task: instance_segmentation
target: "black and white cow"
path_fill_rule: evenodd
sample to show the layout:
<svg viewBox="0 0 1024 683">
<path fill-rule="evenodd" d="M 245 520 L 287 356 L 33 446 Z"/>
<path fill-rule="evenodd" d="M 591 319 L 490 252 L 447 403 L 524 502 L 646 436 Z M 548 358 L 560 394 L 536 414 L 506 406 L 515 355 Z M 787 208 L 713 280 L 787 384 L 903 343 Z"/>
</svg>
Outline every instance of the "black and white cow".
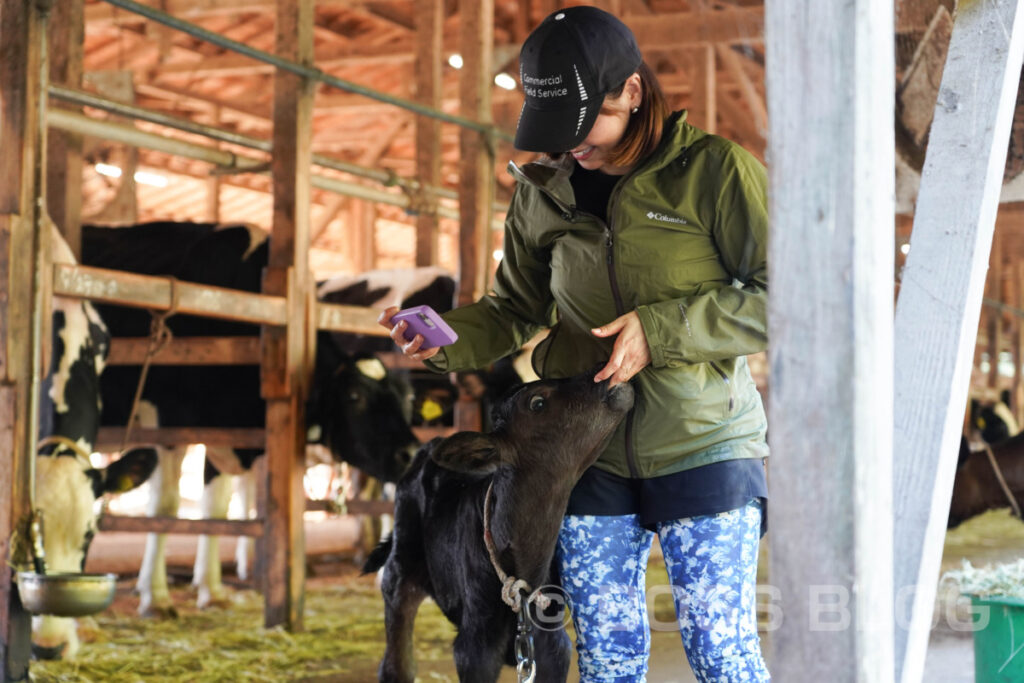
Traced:
<svg viewBox="0 0 1024 683">
<path fill-rule="evenodd" d="M 133 488 L 147 479 L 156 465 L 156 451 L 150 448 L 133 449 L 105 468 L 94 468 L 89 460 L 99 428 L 100 409 L 99 379 L 109 350 L 109 333 L 93 306 L 87 301 L 63 297 L 53 297 L 53 328 L 50 372 L 44 383 L 44 399 L 40 408 L 40 447 L 36 462 L 36 505 L 43 515 L 43 543 L 47 571 L 74 573 L 83 571 L 88 546 L 97 529 L 97 502 L 105 493 L 120 492 Z M 74 619 L 38 615 L 33 620 L 33 651 L 38 658 L 72 657 L 80 648 Z M 55 228 L 52 237 L 54 263 L 74 264 L 75 258 Z"/>
<path fill-rule="evenodd" d="M 337 461 L 345 461 L 383 481 L 394 481 L 401 475 L 418 443 L 405 420 L 398 392 L 382 364 L 373 356 L 351 353 L 338 347 L 330 335 L 319 333 L 315 367 L 306 409 L 310 441 L 325 445 Z M 83 228 L 83 261 L 89 265 L 149 274 L 171 275 L 181 280 L 258 292 L 268 255 L 266 234 L 248 227 L 184 223 L 157 223 L 121 228 Z M 143 393 L 144 409 L 139 409 L 145 423 L 169 427 L 263 427 L 266 407 L 261 396 L 258 366 L 151 366 Z M 207 448 L 203 513 L 210 517 L 226 517 L 231 482 L 218 473 L 239 474 L 249 471 L 260 450 Z M 173 612 L 164 569 L 164 537 L 150 534 L 139 582 L 141 613 Z M 127 421 L 139 376 L 138 367 L 113 366 L 102 375 L 103 424 L 124 426 Z M 161 458 L 153 483 L 157 494 L 150 502 L 149 514 L 176 515 L 183 449 Z M 177 314 L 167 321 L 175 336 L 209 336 L 256 335 L 259 329 L 252 325 Z M 199 586 L 199 605 L 204 606 L 223 597 L 215 538 L 201 538 L 195 579 Z M 103 306 L 100 313 L 114 336 L 138 337 L 149 334 L 150 315 L 137 309 Z"/>
</svg>

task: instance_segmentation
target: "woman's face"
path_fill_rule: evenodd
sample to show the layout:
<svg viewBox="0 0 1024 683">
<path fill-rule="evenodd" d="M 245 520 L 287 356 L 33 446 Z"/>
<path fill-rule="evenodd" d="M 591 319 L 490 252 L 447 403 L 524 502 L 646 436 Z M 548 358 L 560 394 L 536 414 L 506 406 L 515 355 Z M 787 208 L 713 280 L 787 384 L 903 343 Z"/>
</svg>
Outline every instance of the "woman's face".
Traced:
<svg viewBox="0 0 1024 683">
<path fill-rule="evenodd" d="M 620 142 L 626 130 L 631 114 L 632 108 L 638 105 L 640 100 L 638 75 L 634 74 L 627 82 L 621 94 L 617 97 L 607 96 L 590 132 L 582 143 L 569 152 L 581 167 L 588 170 L 599 170 L 610 175 L 624 175 L 630 168 L 614 166 L 608 163 L 608 156 Z"/>
</svg>

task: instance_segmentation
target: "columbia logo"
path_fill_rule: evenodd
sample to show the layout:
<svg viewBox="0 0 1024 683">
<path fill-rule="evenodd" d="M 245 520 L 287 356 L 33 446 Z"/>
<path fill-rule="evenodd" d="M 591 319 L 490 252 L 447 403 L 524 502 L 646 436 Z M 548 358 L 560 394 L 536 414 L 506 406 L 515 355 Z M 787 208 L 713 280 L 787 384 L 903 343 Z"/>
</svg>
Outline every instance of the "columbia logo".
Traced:
<svg viewBox="0 0 1024 683">
<path fill-rule="evenodd" d="M 645 215 L 648 219 L 677 224 L 687 224 L 686 220 L 681 218 L 651 211 L 650 211 Z"/>
</svg>

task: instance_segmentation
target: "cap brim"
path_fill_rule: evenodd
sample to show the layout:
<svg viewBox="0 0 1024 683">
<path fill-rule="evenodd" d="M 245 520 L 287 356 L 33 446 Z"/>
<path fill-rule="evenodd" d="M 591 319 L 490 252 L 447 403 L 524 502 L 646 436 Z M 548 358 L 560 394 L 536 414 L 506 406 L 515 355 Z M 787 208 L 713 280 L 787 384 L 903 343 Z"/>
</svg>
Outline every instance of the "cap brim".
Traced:
<svg viewBox="0 0 1024 683">
<path fill-rule="evenodd" d="M 540 109 L 524 104 L 517 127 L 514 145 L 519 150 L 555 154 L 569 151 L 578 146 L 588 135 L 599 113 L 601 102 L 596 101 L 587 106 L 581 120 L 579 108 Z"/>
</svg>

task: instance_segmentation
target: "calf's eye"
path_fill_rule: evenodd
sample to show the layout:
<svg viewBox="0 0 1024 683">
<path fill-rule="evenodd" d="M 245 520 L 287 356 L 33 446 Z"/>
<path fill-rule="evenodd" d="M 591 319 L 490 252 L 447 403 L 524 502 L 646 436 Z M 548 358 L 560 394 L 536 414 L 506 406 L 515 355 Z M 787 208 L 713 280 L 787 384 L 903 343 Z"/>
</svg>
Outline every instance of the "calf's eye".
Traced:
<svg viewBox="0 0 1024 683">
<path fill-rule="evenodd" d="M 545 408 L 546 404 L 544 397 L 540 396 L 535 396 L 530 399 L 528 406 L 531 411 L 535 412 L 539 412 Z"/>
</svg>

